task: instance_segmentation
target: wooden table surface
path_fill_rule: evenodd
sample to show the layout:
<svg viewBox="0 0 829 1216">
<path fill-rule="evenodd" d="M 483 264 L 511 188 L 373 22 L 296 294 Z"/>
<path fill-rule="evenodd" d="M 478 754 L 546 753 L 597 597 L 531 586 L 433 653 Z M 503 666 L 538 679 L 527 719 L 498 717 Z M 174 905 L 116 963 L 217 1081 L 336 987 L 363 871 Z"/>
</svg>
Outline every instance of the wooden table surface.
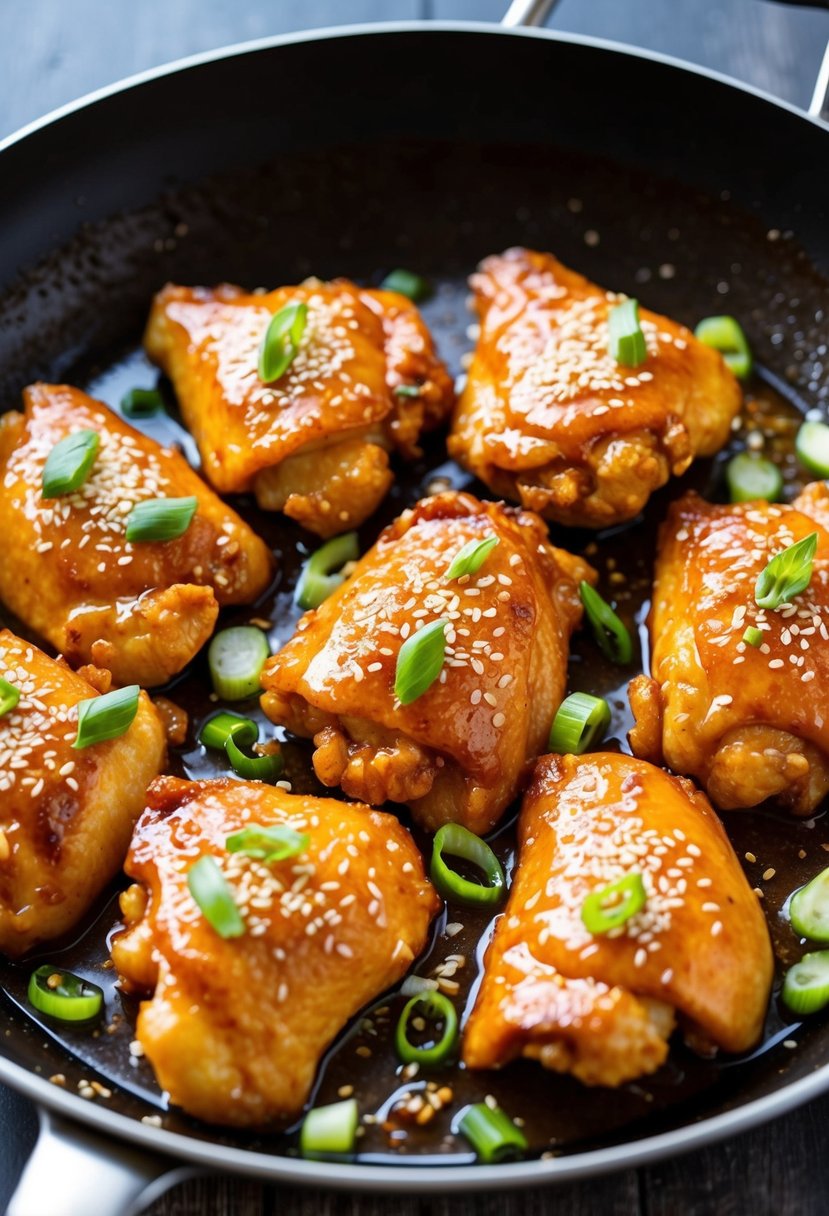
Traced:
<svg viewBox="0 0 829 1216">
<path fill-rule="evenodd" d="M 150 1216 L 269 1216 L 278 1212 L 283 1216 L 461 1216 L 535 1216 L 554 1211 L 557 1216 L 721 1216 L 780 1214 L 823 1216 L 829 1212 L 829 1096 L 771 1124 L 706 1151 L 569 1187 L 452 1199 L 332 1195 L 314 1191 L 274 1189 L 234 1179 L 197 1181 L 177 1187 L 150 1210 Z M 181 56 L 235 42 L 300 28 L 387 19 L 452 18 L 498 20 L 503 9 L 499 0 L 287 0 L 131 0 L 0 0 L 0 137 L 58 105 L 123 76 Z M 562 0 L 550 22 L 553 27 L 629 42 L 713 67 L 802 106 L 807 105 L 829 32 L 829 12 L 777 5 L 766 0 Z M 0 1086 L 0 1209 L 4 1207 L 35 1134 L 35 1115 L 30 1105 Z M 89 1211 L 95 1216 L 94 1196 L 89 1196 Z"/>
</svg>

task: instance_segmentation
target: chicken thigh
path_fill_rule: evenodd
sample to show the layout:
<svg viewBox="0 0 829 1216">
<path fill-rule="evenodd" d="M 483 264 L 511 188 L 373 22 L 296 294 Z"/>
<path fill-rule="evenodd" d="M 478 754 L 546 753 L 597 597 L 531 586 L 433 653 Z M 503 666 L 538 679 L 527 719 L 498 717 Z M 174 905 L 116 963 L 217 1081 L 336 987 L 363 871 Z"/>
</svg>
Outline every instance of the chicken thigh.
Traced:
<svg viewBox="0 0 829 1216">
<path fill-rule="evenodd" d="M 90 669 L 78 674 L 7 630 L 0 630 L 0 678 L 17 690 L 18 700 L 10 710 L 0 715 L 0 951 L 13 957 L 71 930 L 122 865 L 136 819 L 143 808 L 146 788 L 163 764 L 165 749 L 163 726 L 145 692 L 140 695 L 137 713 L 129 729 L 118 738 L 79 749 L 72 748 L 78 729 L 78 704 L 108 689 L 108 673 Z"/>
<path fill-rule="evenodd" d="M 258 295 L 227 285 L 214 289 L 167 286 L 154 300 L 145 338 L 147 353 L 172 378 L 185 419 L 199 446 L 207 476 L 221 493 L 253 489 L 261 508 L 279 510 L 324 538 L 356 527 L 374 511 L 392 484 L 388 453 L 396 449 L 408 458 L 416 454 L 420 431 L 440 423 L 451 409 L 454 389 L 416 307 L 398 293 L 363 289 L 345 280 L 307 282 Z M 259 377 L 257 354 L 272 317 L 288 306 L 307 307 L 307 318 L 292 361 L 273 383 Z"/>
<path fill-rule="evenodd" d="M 178 1105 L 205 1121 L 234 1126 L 259 1126 L 296 1117 L 307 1100 L 322 1053 L 353 1014 L 403 976 L 426 943 L 429 924 L 440 903 L 424 874 L 421 858 L 408 832 L 391 816 L 330 799 L 295 796 L 260 783 L 222 779 L 193 783 L 165 777 L 150 786 L 147 809 L 139 822 L 125 869 L 136 882 L 121 898 L 127 929 L 113 941 L 112 956 L 125 989 L 152 996 L 140 1008 L 136 1033 L 161 1085 Z M 187 878 L 198 860 L 212 857 L 242 918 L 242 933 L 222 938 L 192 897 Z M 229 851 L 236 834 L 277 828 L 299 836 L 293 853 L 270 861 L 260 851 Z"/>
<path fill-rule="evenodd" d="M 772 797 L 800 816 L 810 814 L 829 790 L 829 721 L 825 691 L 829 678 L 829 536 L 826 528 L 825 489 L 810 486 L 792 506 L 756 502 L 715 506 L 690 493 L 672 505 L 660 534 L 650 621 L 652 677 L 639 676 L 630 683 L 630 700 L 638 723 L 629 736 L 633 751 L 700 780 L 714 803 L 725 809 L 747 808 Z M 774 556 L 814 532 L 819 537 L 810 582 L 804 591 L 774 609 L 759 608 L 754 597 L 757 578 Z M 757 647 L 745 641 L 746 630 L 757 629 L 762 639 Z"/>
<path fill-rule="evenodd" d="M 549 756 L 541 759 L 523 805 L 519 825 L 519 863 L 507 904 L 485 958 L 483 983 L 464 1032 L 463 1059 L 470 1069 L 498 1068 L 523 1055 L 552 1070 L 570 1073 L 589 1085 L 616 1086 L 657 1069 L 667 1056 L 669 1037 L 678 1018 L 695 1046 L 741 1052 L 750 1049 L 760 1037 L 772 978 L 773 958 L 765 920 L 721 825 L 704 796 L 689 783 L 628 755 L 602 753 L 580 756 Z M 587 901 L 599 895 L 599 921 L 590 920 Z M 627 904 L 637 887 L 641 898 Z"/>
<path fill-rule="evenodd" d="M 700 343 L 687 329 L 666 318 L 642 309 L 641 322 L 648 353 L 642 365 L 630 369 L 617 363 L 610 351 L 608 313 L 624 297 L 616 296 L 563 266 L 551 255 L 518 248 L 486 259 L 471 280 L 480 321 L 480 335 L 465 387 L 458 402 L 449 442 L 450 454 L 496 492 L 563 524 L 602 528 L 632 518 L 644 507 L 652 491 L 686 470 L 696 455 L 711 456 L 725 443 L 741 401 L 740 387 L 719 353 Z"/>
<path fill-rule="evenodd" d="M 433 830 L 446 821 L 460 822 L 477 833 L 490 830 L 519 791 L 526 765 L 544 748 L 553 717 L 564 695 L 569 639 L 582 617 L 577 582 L 596 577 L 585 561 L 550 546 L 543 522 L 531 513 L 479 501 L 466 493 L 447 492 L 422 501 L 386 529 L 347 581 L 316 610 L 306 613 L 289 643 L 267 662 L 262 678 L 262 706 L 271 720 L 299 735 L 315 738 L 314 768 L 324 785 L 340 785 L 347 795 L 376 805 L 388 800 L 409 804 L 419 823 Z M 398 657 L 407 638 L 444 620 L 444 659 L 433 683 L 411 702 L 403 705 L 395 693 Z M 491 538 L 498 540 L 476 572 L 448 579 L 449 568 L 464 546 Z"/>
<path fill-rule="evenodd" d="M 24 391 L 25 413 L 9 412 L 0 419 L 0 517 L 5 535 L 3 560 L 0 564 L 0 598 L 27 626 L 51 643 L 73 665 L 90 662 L 107 668 L 118 684 L 159 685 L 181 670 L 211 636 L 220 606 L 252 602 L 271 580 L 273 562 L 269 550 L 253 531 L 204 484 L 181 455 L 138 433 L 100 403 L 73 387 L 36 384 Z M 52 449 L 70 434 L 84 430 L 96 431 L 100 445 L 87 480 L 76 490 L 53 498 L 42 497 L 43 468 Z M 128 517 L 135 506 L 149 499 L 196 497 L 197 510 L 183 535 L 167 541 L 127 542 L 125 535 Z"/>
</svg>

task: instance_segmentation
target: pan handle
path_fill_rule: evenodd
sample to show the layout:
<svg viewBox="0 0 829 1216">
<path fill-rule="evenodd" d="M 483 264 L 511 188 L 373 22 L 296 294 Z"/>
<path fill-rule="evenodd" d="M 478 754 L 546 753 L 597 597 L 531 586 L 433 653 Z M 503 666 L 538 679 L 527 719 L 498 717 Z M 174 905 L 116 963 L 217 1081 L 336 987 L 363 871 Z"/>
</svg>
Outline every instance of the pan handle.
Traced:
<svg viewBox="0 0 829 1216">
<path fill-rule="evenodd" d="M 510 5 L 501 22 L 502 27 L 508 28 L 525 27 L 538 27 L 543 25 L 548 15 L 556 5 L 559 0 L 511 0 Z"/>
<path fill-rule="evenodd" d="M 77 1124 L 71 1124 L 41 1108 L 39 1137 L 6 1212 L 6 1216 L 86 1216 L 92 1211 L 98 1216 L 135 1216 L 172 1186 L 200 1172 L 115 1139 L 106 1138 Z"/>
<path fill-rule="evenodd" d="M 822 63 L 816 81 L 813 96 L 808 111 L 811 116 L 829 123 L 829 43 L 827 43 Z"/>
</svg>

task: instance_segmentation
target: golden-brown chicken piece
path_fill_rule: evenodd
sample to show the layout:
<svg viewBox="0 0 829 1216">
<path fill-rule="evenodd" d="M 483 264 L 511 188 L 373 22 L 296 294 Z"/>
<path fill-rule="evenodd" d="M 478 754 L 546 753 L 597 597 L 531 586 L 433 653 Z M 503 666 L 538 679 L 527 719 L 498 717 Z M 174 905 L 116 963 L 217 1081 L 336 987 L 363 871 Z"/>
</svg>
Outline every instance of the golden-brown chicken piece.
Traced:
<svg viewBox="0 0 829 1216">
<path fill-rule="evenodd" d="M 693 1045 L 739 1052 L 751 1049 L 761 1033 L 773 972 L 773 957 L 764 918 L 721 825 L 704 795 L 687 782 L 634 758 L 616 753 L 541 758 L 523 806 L 519 824 L 519 865 L 506 907 L 486 956 L 484 980 L 464 1033 L 463 1058 L 469 1068 L 498 1068 L 523 1055 L 554 1071 L 571 1073 L 587 1084 L 613 1086 L 654 1071 L 667 1057 L 669 1037 L 678 1018 Z M 609 932 L 590 932 L 581 918 L 586 898 L 625 878 L 638 879 L 646 896 L 645 904 Z"/>
<path fill-rule="evenodd" d="M 408 832 L 391 816 L 330 799 L 295 796 L 257 782 L 244 783 L 225 779 L 192 783 L 164 777 L 151 785 L 147 809 L 138 824 L 125 869 L 138 882 L 121 897 L 127 928 L 113 943 L 112 955 L 123 984 L 131 991 L 153 992 L 138 1014 L 137 1035 L 162 1087 L 188 1112 L 209 1122 L 239 1126 L 259 1126 L 298 1115 L 307 1099 L 321 1055 L 350 1017 L 404 974 L 426 943 L 429 924 L 440 903 L 424 874 L 421 858 Z M 213 856 L 245 921 L 243 936 L 224 939 L 212 928 L 188 890 L 188 872 L 199 858 Z M 299 853 L 271 862 L 227 849 L 227 838 L 247 828 L 290 828 L 306 837 Z"/>
<path fill-rule="evenodd" d="M 687 329 L 666 318 L 642 309 L 641 323 L 648 349 L 646 361 L 634 370 L 617 364 L 609 348 L 608 311 L 624 298 L 607 292 L 548 255 L 518 248 L 486 259 L 471 280 L 480 321 L 480 336 L 465 386 L 458 403 L 449 440 L 449 453 L 496 492 L 563 524 L 600 528 L 632 518 L 643 508 L 653 490 L 687 469 L 695 455 L 711 456 L 725 443 L 741 400 L 740 388 L 719 353 L 699 343 Z"/>
<path fill-rule="evenodd" d="M 188 663 L 212 633 L 220 606 L 251 602 L 265 589 L 272 575 L 272 558 L 264 542 L 202 482 L 180 454 L 138 433 L 100 403 L 73 387 L 37 384 L 24 391 L 25 413 L 7 413 L 0 420 L 0 524 L 5 532 L 3 561 L 0 565 L 0 600 L 75 665 L 90 662 L 109 669 L 116 683 L 152 686 L 165 682 Z M 77 491 L 50 500 L 42 497 L 42 474 L 49 452 L 68 435 L 86 428 L 98 432 L 100 446 L 88 479 Z M 147 499 L 197 497 L 197 511 L 183 536 L 164 542 L 126 542 L 124 533 L 132 507 Z"/>
<path fill-rule="evenodd" d="M 208 478 L 221 493 L 253 489 L 262 508 L 280 511 L 323 537 L 356 527 L 376 509 L 392 483 L 387 453 L 398 449 L 406 458 L 417 454 L 419 432 L 442 421 L 451 409 L 454 389 L 416 307 L 398 293 L 362 289 L 345 279 L 326 283 L 311 279 L 300 285 L 255 295 L 225 284 L 213 290 L 168 285 L 154 300 L 145 337 L 146 351 L 172 379 L 185 419 L 199 446 Z M 258 351 L 272 316 L 290 304 L 306 304 L 308 318 L 293 361 L 279 380 L 265 384 L 258 375 Z"/>
<path fill-rule="evenodd" d="M 629 737 L 634 751 L 700 780 L 714 803 L 725 809 L 748 807 L 772 797 L 802 816 L 810 813 L 829 790 L 829 714 L 825 711 L 829 670 L 829 533 L 820 521 L 825 490 L 810 486 L 791 507 L 760 502 L 735 505 L 713 505 L 690 493 L 672 505 L 661 529 L 650 620 L 652 678 L 640 676 L 631 683 L 630 698 L 637 724 Z M 754 600 L 757 577 L 776 554 L 815 531 L 819 539 L 810 586 L 791 602 L 773 610 L 760 609 Z M 762 644 L 756 648 L 743 639 L 748 627 L 762 631 Z"/>
<path fill-rule="evenodd" d="M 347 581 L 316 610 L 305 614 L 288 644 L 268 661 L 262 677 L 264 711 L 297 735 L 314 737 L 316 775 L 328 786 L 340 785 L 348 796 L 377 805 L 387 800 L 408 803 L 418 821 L 432 830 L 450 820 L 480 833 L 492 827 L 518 792 L 526 766 L 544 747 L 554 714 L 564 695 L 569 638 L 582 617 L 577 581 L 595 576 L 586 562 L 548 544 L 545 526 L 535 515 L 449 491 L 420 502 L 386 529 Z M 446 621 L 444 661 L 437 680 L 412 703 L 401 705 L 394 693 L 397 657 L 406 638 L 440 618 Z M 499 541 L 477 572 L 449 581 L 446 572 L 463 546 L 493 536 Z"/>
<path fill-rule="evenodd" d="M 16 957 L 40 942 L 48 941 L 71 930 L 122 865 L 135 822 L 144 805 L 145 789 L 162 766 L 165 750 L 163 727 L 146 693 L 141 693 L 137 714 L 128 730 L 119 738 L 80 749 L 71 748 L 77 734 L 77 704 L 107 690 L 108 673 L 90 669 L 79 675 L 7 630 L 0 630 L 0 678 L 17 688 L 20 698 L 10 711 L 0 715 L 0 952 Z"/>
</svg>

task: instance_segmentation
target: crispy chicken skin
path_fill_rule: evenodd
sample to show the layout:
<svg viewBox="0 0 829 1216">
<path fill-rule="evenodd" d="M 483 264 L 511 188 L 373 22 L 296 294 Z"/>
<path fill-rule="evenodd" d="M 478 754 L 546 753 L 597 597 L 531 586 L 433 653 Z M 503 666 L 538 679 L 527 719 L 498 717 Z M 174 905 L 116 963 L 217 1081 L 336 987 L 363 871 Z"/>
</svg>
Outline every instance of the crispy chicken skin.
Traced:
<svg viewBox="0 0 829 1216">
<path fill-rule="evenodd" d="M 426 944 L 428 926 L 440 903 L 425 877 L 421 857 L 407 831 L 391 816 L 327 798 L 293 796 L 278 788 L 223 779 L 192 783 L 165 776 L 152 784 L 125 867 L 136 883 L 121 897 L 127 930 L 115 939 L 111 954 L 126 990 L 153 994 L 140 1008 L 136 1033 L 161 1085 L 182 1108 L 208 1122 L 238 1126 L 261 1126 L 298 1115 L 307 1099 L 322 1052 L 354 1013 L 402 976 Z M 187 873 L 197 859 L 208 854 L 216 858 L 247 924 L 244 936 L 225 940 L 211 927 L 188 892 Z M 285 825 L 308 835 L 308 847 L 301 855 L 270 863 L 226 850 L 226 837 L 250 825 Z"/>
<path fill-rule="evenodd" d="M 470 280 L 480 321 L 480 335 L 465 387 L 458 402 L 449 439 L 449 453 L 496 492 L 563 524 L 600 528 L 632 518 L 644 507 L 652 491 L 686 470 L 695 455 L 712 455 L 724 444 L 741 400 L 740 387 L 719 353 L 699 343 L 687 329 L 666 318 L 642 309 L 641 322 L 649 350 L 645 363 L 633 370 L 618 365 L 609 352 L 607 311 L 624 297 L 607 292 L 546 254 L 518 248 L 487 258 Z"/>
<path fill-rule="evenodd" d="M 162 725 L 145 692 L 141 694 L 137 715 L 127 732 L 116 739 L 75 751 L 71 745 L 77 734 L 77 704 L 108 688 L 108 673 L 92 669 L 76 674 L 64 663 L 50 658 L 6 629 L 0 631 L 0 677 L 20 690 L 17 706 L 0 717 L 0 952 L 15 957 L 72 929 L 120 868 L 149 783 L 163 765 L 165 746 Z"/>
<path fill-rule="evenodd" d="M 303 615 L 289 644 L 270 659 L 263 673 L 263 708 L 270 718 L 296 734 L 315 738 L 314 766 L 319 779 L 328 786 L 340 785 L 347 795 L 377 805 L 387 800 L 409 804 L 418 822 L 432 830 L 451 820 L 480 833 L 492 828 L 519 790 L 526 765 L 543 748 L 553 716 L 564 694 L 569 638 L 582 617 L 577 581 L 596 577 L 586 562 L 548 544 L 545 525 L 535 515 L 498 504 L 482 503 L 466 493 L 447 492 L 422 501 L 387 528 L 347 581 L 316 610 Z M 407 635 L 440 617 L 447 620 L 445 663 L 438 679 L 414 702 L 401 706 L 394 694 L 397 655 Z M 454 556 L 467 542 L 495 534 L 500 540 L 476 574 L 449 582 L 444 578 Z"/>
<path fill-rule="evenodd" d="M 829 548 L 825 488 L 811 486 L 790 506 L 765 504 L 713 505 L 690 493 L 672 505 L 660 533 L 651 615 L 652 677 L 640 676 L 631 683 L 630 698 L 637 724 L 629 736 L 633 751 L 701 781 L 715 805 L 727 809 L 750 807 L 772 797 L 799 815 L 809 815 L 829 790 L 829 715 L 826 711 L 826 690 L 829 680 Z M 753 596 L 757 577 L 775 554 L 817 530 L 819 541 L 810 586 L 792 602 L 772 611 L 759 609 Z M 760 627 L 764 642 L 758 649 L 742 641 L 748 626 Z"/>
<path fill-rule="evenodd" d="M 214 289 L 167 286 L 155 297 L 145 337 L 146 352 L 172 379 L 185 419 L 199 446 L 208 478 L 221 493 L 253 489 L 261 508 L 279 510 L 321 536 L 328 537 L 357 526 L 375 510 L 393 482 L 387 454 L 396 449 L 408 458 L 416 454 L 420 432 L 441 422 L 452 408 L 453 385 L 415 306 L 398 293 L 362 289 L 345 279 L 326 283 L 311 279 L 298 286 L 281 288 L 266 294 L 250 294 L 227 284 Z M 257 376 L 258 351 L 271 316 L 289 304 L 306 303 L 308 321 L 295 358 L 283 376 L 269 385 Z M 416 396 L 396 394 L 397 388 L 418 388 Z"/>
<path fill-rule="evenodd" d="M 761 1033 L 773 972 L 772 953 L 764 918 L 722 827 L 704 795 L 687 782 L 630 756 L 601 753 L 579 756 L 548 756 L 540 759 L 519 820 L 519 863 L 508 902 L 486 956 L 484 980 L 464 1033 L 463 1058 L 469 1068 L 498 1068 L 523 1055 L 555 1071 L 571 1073 L 586 1084 L 613 1086 L 654 1071 L 667 1057 L 669 1036 L 678 1017 L 693 1040 L 737 1053 L 751 1048 Z M 609 934 L 592 936 L 580 918 L 585 897 L 634 871 L 641 873 L 647 894 L 646 907 Z"/>
<path fill-rule="evenodd" d="M 152 686 L 165 682 L 191 660 L 213 631 L 220 606 L 252 602 L 268 584 L 273 570 L 270 552 L 253 531 L 208 488 L 176 451 L 166 449 L 131 428 L 103 405 L 73 387 L 36 384 L 24 391 L 25 413 L 6 413 L 0 420 L 0 518 L 5 530 L 4 554 L 0 569 L 0 599 L 33 630 L 48 641 L 74 665 L 89 662 L 108 668 L 116 683 Z M 88 479 L 76 492 L 52 499 L 41 497 L 42 469 L 50 451 L 65 435 L 88 428 L 99 432 L 100 448 Z M 192 496 L 198 498 L 198 510 L 184 536 L 167 542 L 127 543 L 124 538 L 127 518 L 135 503 L 146 499 Z"/>
</svg>

